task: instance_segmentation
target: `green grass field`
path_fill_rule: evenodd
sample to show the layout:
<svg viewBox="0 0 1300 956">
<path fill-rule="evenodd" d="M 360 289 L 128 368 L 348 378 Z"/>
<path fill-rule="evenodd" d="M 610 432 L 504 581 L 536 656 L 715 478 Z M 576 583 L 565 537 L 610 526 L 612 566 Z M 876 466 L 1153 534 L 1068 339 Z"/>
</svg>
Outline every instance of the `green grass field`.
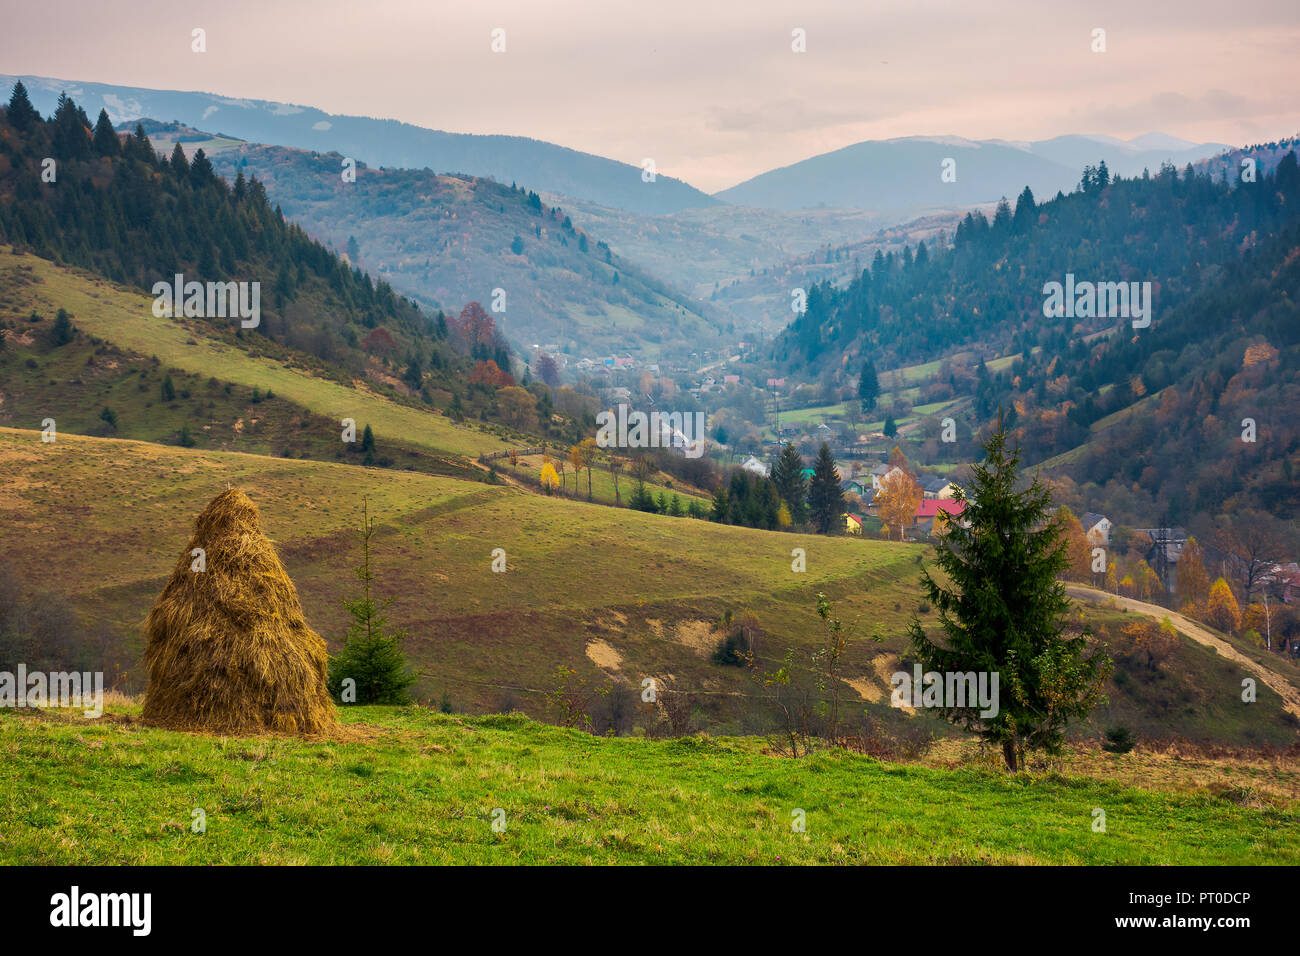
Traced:
<svg viewBox="0 0 1300 956">
<path fill-rule="evenodd" d="M 1104 762 L 1123 767 L 1135 756 L 1100 756 L 1095 775 L 1036 772 L 1010 776 L 977 766 L 942 768 L 884 762 L 840 751 L 822 751 L 800 761 L 773 757 L 753 738 L 606 739 L 535 723 L 519 715 L 464 718 L 417 709 L 364 708 L 344 712 L 353 740 L 313 741 L 279 737 L 223 738 L 150 729 L 120 716 L 137 708 L 118 706 L 118 716 L 91 722 L 75 716 L 0 713 L 0 863 L 9 864 L 754 864 L 1194 864 L 1300 864 L 1300 816 L 1292 800 L 1247 798 L 1249 787 L 1187 790 L 1106 780 Z M 192 832 L 197 809 L 203 811 L 206 832 Z M 1099 809 L 1105 813 L 1104 833 L 1093 829 Z"/>
</svg>

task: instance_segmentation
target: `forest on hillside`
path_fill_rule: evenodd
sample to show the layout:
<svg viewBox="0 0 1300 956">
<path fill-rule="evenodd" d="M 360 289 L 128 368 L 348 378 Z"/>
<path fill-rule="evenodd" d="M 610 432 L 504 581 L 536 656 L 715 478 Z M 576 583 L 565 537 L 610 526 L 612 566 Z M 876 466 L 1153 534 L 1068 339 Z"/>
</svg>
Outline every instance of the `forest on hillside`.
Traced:
<svg viewBox="0 0 1300 956">
<path fill-rule="evenodd" d="M 1293 151 L 1253 181 L 1235 181 L 1211 170 L 1162 168 L 1156 175 L 1113 179 L 1103 166 L 1086 169 L 1079 190 L 1039 204 L 1027 188 L 1013 205 L 1001 202 L 991 222 L 977 211 L 962 219 L 950 247 L 921 245 L 883 256 L 842 289 L 825 282 L 808 289 L 808 306 L 775 344 L 773 363 L 807 377 L 837 365 L 845 375 L 947 356 L 920 400 L 933 403 L 968 398 L 968 424 L 977 432 L 1001 412 L 1030 463 L 1043 463 L 1064 482 L 1071 503 L 1136 522 L 1176 521 L 1252 508 L 1290 522 L 1300 495 L 1296 459 L 1300 438 L 1293 411 L 1300 396 L 1300 323 L 1296 303 L 1300 247 L 1300 172 Z M 1044 286 L 1069 274 L 1087 282 L 1151 283 L 1152 315 L 1147 328 L 1112 315 L 1046 316 Z M 1013 355 L 1010 366 L 991 372 L 985 358 Z"/>
</svg>

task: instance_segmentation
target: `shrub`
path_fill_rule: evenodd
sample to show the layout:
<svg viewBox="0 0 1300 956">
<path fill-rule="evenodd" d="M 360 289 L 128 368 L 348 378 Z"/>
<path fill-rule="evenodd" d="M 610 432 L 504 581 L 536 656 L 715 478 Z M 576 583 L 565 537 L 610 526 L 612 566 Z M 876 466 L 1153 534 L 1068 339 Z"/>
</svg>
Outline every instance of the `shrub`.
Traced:
<svg viewBox="0 0 1300 956">
<path fill-rule="evenodd" d="M 69 318 L 68 314 L 64 309 L 60 308 L 51 329 L 50 337 L 53 345 L 57 347 L 67 344 L 75 338 L 76 330 Z"/>
<path fill-rule="evenodd" d="M 1111 753 L 1122 754 L 1130 752 L 1136 744 L 1136 738 L 1131 729 L 1121 726 L 1109 728 L 1105 733 L 1105 740 L 1102 745 L 1103 750 Z"/>
</svg>

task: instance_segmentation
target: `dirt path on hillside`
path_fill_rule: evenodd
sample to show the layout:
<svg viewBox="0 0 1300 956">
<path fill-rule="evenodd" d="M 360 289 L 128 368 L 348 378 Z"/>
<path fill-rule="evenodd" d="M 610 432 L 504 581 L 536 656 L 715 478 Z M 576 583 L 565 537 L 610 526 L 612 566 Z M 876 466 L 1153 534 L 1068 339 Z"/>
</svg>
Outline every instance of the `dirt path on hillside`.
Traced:
<svg viewBox="0 0 1300 956">
<path fill-rule="evenodd" d="M 1174 627 L 1189 638 L 1216 651 L 1220 655 L 1238 664 L 1283 698 L 1285 709 L 1300 718 L 1300 691 L 1284 677 L 1244 655 L 1230 644 L 1181 614 L 1163 607 L 1122 596 L 1115 595 L 1083 585 L 1066 584 L 1066 592 L 1072 597 L 1098 605 L 1108 599 L 1113 600 L 1120 606 L 1157 619 L 1168 618 Z"/>
</svg>

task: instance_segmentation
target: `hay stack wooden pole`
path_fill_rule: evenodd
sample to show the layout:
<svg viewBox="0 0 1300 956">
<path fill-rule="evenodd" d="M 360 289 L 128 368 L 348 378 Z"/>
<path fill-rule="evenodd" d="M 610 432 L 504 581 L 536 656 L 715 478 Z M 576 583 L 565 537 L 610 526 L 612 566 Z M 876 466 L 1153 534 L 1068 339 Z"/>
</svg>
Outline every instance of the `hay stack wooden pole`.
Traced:
<svg viewBox="0 0 1300 956">
<path fill-rule="evenodd" d="M 229 489 L 217 496 L 197 518 L 193 537 L 147 619 L 145 661 L 149 677 L 142 717 L 146 722 L 165 727 L 221 733 L 253 733 L 269 731 L 303 734 L 323 734 L 338 728 L 335 708 L 326 688 L 327 650 L 323 639 L 308 626 L 295 588 L 261 527 L 260 514 L 252 501 L 239 489 Z M 205 570 L 192 570 L 194 549 L 205 551 Z"/>
</svg>

